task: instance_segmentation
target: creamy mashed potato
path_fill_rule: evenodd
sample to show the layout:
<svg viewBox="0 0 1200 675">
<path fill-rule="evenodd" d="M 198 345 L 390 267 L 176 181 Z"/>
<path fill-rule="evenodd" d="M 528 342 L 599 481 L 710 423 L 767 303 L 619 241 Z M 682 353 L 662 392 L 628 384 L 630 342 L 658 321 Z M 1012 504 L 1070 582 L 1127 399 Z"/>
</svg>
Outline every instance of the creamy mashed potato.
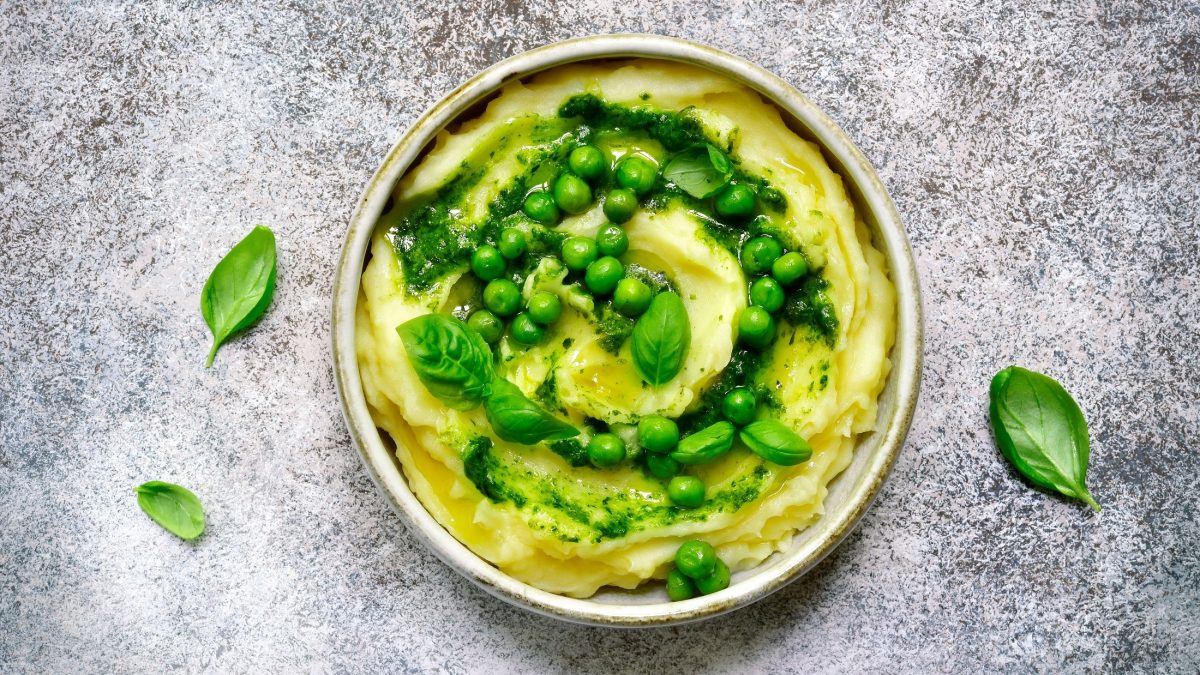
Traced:
<svg viewBox="0 0 1200 675">
<path fill-rule="evenodd" d="M 776 109 L 746 87 L 694 66 L 636 59 L 616 64 L 564 66 L 506 87 L 478 117 L 440 135 L 434 148 L 401 179 L 373 240 L 357 310 L 357 350 L 365 393 L 377 425 L 391 436 L 409 484 L 430 513 L 464 544 L 517 579 L 552 592 L 586 598 L 604 586 L 630 588 L 665 576 L 681 541 L 707 540 L 733 571 L 754 567 L 820 516 L 827 485 L 850 462 L 857 435 L 872 430 L 894 334 L 895 299 L 883 256 L 873 246 L 842 185 L 817 148 L 789 131 Z M 550 255 L 532 256 L 522 275 L 524 297 L 545 290 L 562 298 L 563 314 L 536 346 L 525 348 L 506 336 L 496 347 L 496 371 L 544 407 L 582 430 L 579 442 L 604 428 L 623 437 L 631 458 L 612 469 L 577 465 L 579 446 L 507 443 L 493 433 L 482 409 L 451 410 L 421 384 L 396 331 L 397 325 L 430 312 L 464 315 L 479 303 L 479 282 L 468 272 L 467 255 L 499 225 L 519 228 L 550 253 L 563 234 L 593 236 L 607 223 L 598 198 L 591 209 L 545 228 L 521 215 L 520 199 L 550 180 L 537 167 L 585 137 L 613 160 L 636 152 L 662 163 L 671 153 L 661 139 L 612 112 L 669 113 L 669 120 L 703 130 L 760 189 L 781 196 L 754 221 L 809 260 L 811 284 L 780 313 L 776 341 L 761 352 L 739 348 L 737 322 L 747 305 L 747 281 L 736 254 L 748 224 L 724 227 L 691 200 L 659 191 L 625 225 L 630 250 L 620 259 L 680 293 L 690 321 L 692 342 L 678 376 L 660 386 L 647 386 L 635 371 L 623 326 Z M 663 481 L 650 475 L 638 461 L 636 421 L 649 414 L 679 418 L 682 429 L 713 417 L 714 392 L 727 389 L 735 370 L 764 398 L 757 413 L 790 426 L 812 445 L 812 458 L 794 466 L 776 466 L 738 444 L 715 462 L 684 469 L 705 481 L 708 498 L 699 509 L 673 507 Z M 563 103 L 583 93 L 609 105 L 593 119 L 559 115 Z"/>
</svg>

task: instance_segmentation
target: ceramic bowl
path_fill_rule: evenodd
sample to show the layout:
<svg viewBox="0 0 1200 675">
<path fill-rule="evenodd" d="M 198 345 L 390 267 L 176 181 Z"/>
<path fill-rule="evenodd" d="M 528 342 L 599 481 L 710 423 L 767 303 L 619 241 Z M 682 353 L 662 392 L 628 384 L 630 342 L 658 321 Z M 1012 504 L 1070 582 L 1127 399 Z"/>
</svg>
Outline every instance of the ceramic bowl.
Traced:
<svg viewBox="0 0 1200 675">
<path fill-rule="evenodd" d="M 775 75 L 743 59 L 712 48 L 673 38 L 629 34 L 580 38 L 548 45 L 499 62 L 458 87 L 419 118 L 394 146 L 365 189 L 351 220 L 337 268 L 333 296 L 332 329 L 334 366 L 342 410 L 353 441 L 377 487 L 412 532 L 442 560 L 488 592 L 512 604 L 553 617 L 582 623 L 623 626 L 648 626 L 674 624 L 710 617 L 753 603 L 803 575 L 843 540 L 863 515 L 885 479 L 903 443 L 917 402 L 922 355 L 922 318 L 917 275 L 905 231 L 891 199 L 867 160 L 839 127 L 800 92 Z M 372 420 L 362 389 L 355 351 L 355 306 L 372 231 L 395 184 L 433 141 L 438 132 L 461 117 L 473 116 L 505 84 L 563 64 L 637 56 L 683 62 L 713 70 L 748 85 L 776 105 L 797 134 L 819 145 L 832 168 L 841 175 L 858 211 L 871 229 L 874 244 L 885 254 L 898 296 L 897 340 L 891 354 L 893 366 L 879 405 L 877 432 L 861 436 L 851 464 L 830 484 L 823 517 L 793 538 L 790 548 L 773 555 L 757 567 L 735 574 L 727 590 L 681 602 L 668 602 L 662 584 L 650 583 L 635 591 L 603 590 L 590 599 L 577 599 L 546 592 L 512 578 L 469 550 L 434 520 L 410 490 L 398 461 Z"/>
</svg>

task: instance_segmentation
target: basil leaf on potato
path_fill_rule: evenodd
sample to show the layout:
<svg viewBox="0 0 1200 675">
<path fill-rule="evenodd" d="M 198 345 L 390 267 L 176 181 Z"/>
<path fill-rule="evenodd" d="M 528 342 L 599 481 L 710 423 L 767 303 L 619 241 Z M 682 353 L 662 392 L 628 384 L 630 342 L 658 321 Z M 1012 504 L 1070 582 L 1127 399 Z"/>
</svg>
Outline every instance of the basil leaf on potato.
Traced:
<svg viewBox="0 0 1200 675">
<path fill-rule="evenodd" d="M 481 336 L 456 317 L 438 314 L 429 314 L 417 317 L 402 324 L 396 328 L 406 351 L 409 361 L 428 391 L 448 406 L 457 410 L 469 410 L 478 407 L 483 400 L 491 394 L 494 375 L 491 350 Z"/>
<path fill-rule="evenodd" d="M 721 421 L 713 424 L 680 440 L 674 451 L 669 454 L 671 458 L 682 464 L 699 464 L 709 462 L 724 454 L 731 449 L 734 437 L 734 427 L 729 421 Z"/>
<path fill-rule="evenodd" d="M 485 402 L 485 414 L 495 433 L 503 440 L 530 445 L 546 440 L 562 440 L 580 435 L 579 430 L 570 424 L 552 415 L 534 402 L 525 397 L 518 387 L 502 378 L 496 378 L 492 384 L 492 392 Z"/>
<path fill-rule="evenodd" d="M 631 350 L 635 366 L 639 372 L 649 383 L 657 386 L 669 381 L 677 375 L 682 368 L 691 340 L 690 324 L 686 310 L 679 295 L 673 292 L 662 292 L 654 297 L 645 313 L 638 319 L 632 331 Z"/>
<path fill-rule="evenodd" d="M 765 419 L 752 422 L 743 427 L 739 433 L 739 438 L 749 449 L 768 461 L 785 466 L 792 466 L 808 460 L 812 454 L 812 449 L 805 440 L 789 427 L 774 419 Z"/>
</svg>

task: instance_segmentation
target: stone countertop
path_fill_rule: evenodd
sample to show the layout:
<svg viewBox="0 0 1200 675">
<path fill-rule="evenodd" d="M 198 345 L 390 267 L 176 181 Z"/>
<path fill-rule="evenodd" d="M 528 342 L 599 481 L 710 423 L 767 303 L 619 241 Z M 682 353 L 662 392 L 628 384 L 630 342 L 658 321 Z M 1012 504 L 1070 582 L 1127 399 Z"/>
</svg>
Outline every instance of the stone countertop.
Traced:
<svg viewBox="0 0 1200 675">
<path fill-rule="evenodd" d="M 668 672 L 1181 671 L 1200 669 L 1200 271 L 1200 5 L 1184 3 L 748 2 L 499 3 L 291 2 L 257 9 L 219 3 L 21 2 L 0 3 L 0 501 L 0 671 L 497 671 Z M 705 42 L 760 63 L 807 93 L 855 138 L 892 192 L 911 235 L 925 293 L 927 333 L 923 394 L 908 442 L 878 500 L 855 533 L 807 577 L 752 607 L 699 625 L 624 632 L 573 626 L 518 611 L 474 588 L 417 543 L 370 484 L 340 418 L 330 366 L 328 319 L 333 268 L 346 224 L 362 188 L 393 142 L 422 111 L 470 75 L 504 57 L 560 38 L 621 31 L 659 32 Z M 1103 513 L 1034 490 L 1017 480 L 995 450 L 985 413 L 991 374 L 1012 362 L 1049 373 L 1074 392 L 1091 424 L 1094 448 L 1090 484 Z M 202 369 L 209 337 L 196 306 L 211 265 L 256 222 L 269 224 L 279 235 L 280 277 L 275 303 L 259 327 L 224 347 L 213 370 Z M 206 502 L 210 527 L 190 545 L 167 534 L 140 513 L 130 488 L 151 478 L 187 484 Z"/>
</svg>

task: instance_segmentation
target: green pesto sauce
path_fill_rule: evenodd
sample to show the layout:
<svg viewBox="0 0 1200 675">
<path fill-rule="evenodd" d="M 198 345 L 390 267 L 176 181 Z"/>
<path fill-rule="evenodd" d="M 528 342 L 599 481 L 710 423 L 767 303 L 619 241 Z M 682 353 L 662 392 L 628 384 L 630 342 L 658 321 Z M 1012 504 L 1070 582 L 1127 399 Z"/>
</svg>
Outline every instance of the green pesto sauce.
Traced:
<svg viewBox="0 0 1200 675">
<path fill-rule="evenodd" d="M 771 472 L 761 463 L 738 476 L 718 492 L 711 493 L 702 506 L 692 509 L 681 508 L 670 504 L 665 496 L 653 497 L 630 491 L 615 491 L 592 486 L 569 475 L 543 473 L 514 462 L 505 462 L 496 457 L 490 438 L 476 437 L 469 442 L 463 452 L 466 475 L 487 498 L 496 503 L 512 503 L 531 527 L 547 532 L 564 541 L 593 543 L 618 538 L 640 531 L 657 529 L 683 522 L 701 522 L 718 513 L 731 513 L 756 500 L 763 494 Z M 586 453 L 578 440 L 552 443 L 551 449 L 576 467 L 586 465 Z"/>
</svg>

